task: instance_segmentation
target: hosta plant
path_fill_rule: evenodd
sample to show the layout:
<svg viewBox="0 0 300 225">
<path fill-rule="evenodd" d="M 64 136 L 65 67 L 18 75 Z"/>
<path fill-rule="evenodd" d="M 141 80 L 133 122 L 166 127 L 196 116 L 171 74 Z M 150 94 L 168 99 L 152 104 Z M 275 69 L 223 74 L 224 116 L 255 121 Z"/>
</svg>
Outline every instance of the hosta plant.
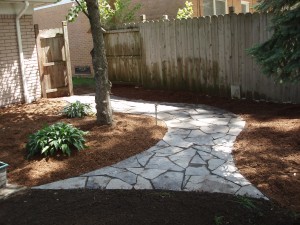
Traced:
<svg viewBox="0 0 300 225">
<path fill-rule="evenodd" d="M 92 110 L 90 104 L 81 103 L 80 101 L 76 101 L 76 102 L 70 104 L 64 107 L 63 112 L 62 110 L 63 115 L 65 115 L 70 118 L 80 117 L 79 118 L 86 116 L 92 114 Z"/>
<path fill-rule="evenodd" d="M 45 156 L 53 155 L 60 151 L 65 155 L 71 156 L 71 150 L 77 149 L 78 151 L 82 150 L 86 148 L 85 141 L 84 137 L 88 132 L 83 131 L 74 127 L 70 124 L 63 123 L 59 122 L 44 128 L 29 136 L 29 139 L 26 148 L 28 152 L 27 159 L 37 154 L 41 154 Z"/>
</svg>

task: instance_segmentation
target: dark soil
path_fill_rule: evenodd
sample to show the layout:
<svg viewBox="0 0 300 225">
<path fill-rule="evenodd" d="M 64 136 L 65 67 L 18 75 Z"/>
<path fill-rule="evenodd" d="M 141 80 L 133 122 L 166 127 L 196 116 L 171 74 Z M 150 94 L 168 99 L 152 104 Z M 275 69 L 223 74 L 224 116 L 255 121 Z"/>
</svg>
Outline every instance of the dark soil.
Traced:
<svg viewBox="0 0 300 225">
<path fill-rule="evenodd" d="M 21 224 L 32 225 L 36 224 L 41 225 L 71 225 L 80 224 L 84 225 L 97 224 L 114 224 L 119 225 L 126 224 L 131 225 L 164 224 L 177 225 L 175 224 L 228 225 L 286 225 L 299 224 L 300 220 L 296 220 L 296 215 L 286 210 L 274 205 L 269 201 L 249 199 L 245 198 L 238 198 L 231 195 L 188 192 L 138 191 L 111 191 L 89 190 L 72 190 L 44 191 L 32 190 L 24 194 L 16 196 L 4 201 L 0 201 L 0 224 L 11 225 L 17 225 Z"/>
</svg>

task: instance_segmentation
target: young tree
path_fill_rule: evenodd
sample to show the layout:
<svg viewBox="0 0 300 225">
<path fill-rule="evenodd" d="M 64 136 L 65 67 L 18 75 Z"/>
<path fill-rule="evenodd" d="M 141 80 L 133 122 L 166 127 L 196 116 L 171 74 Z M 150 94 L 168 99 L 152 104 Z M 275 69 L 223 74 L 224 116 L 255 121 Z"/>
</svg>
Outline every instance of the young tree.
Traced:
<svg viewBox="0 0 300 225">
<path fill-rule="evenodd" d="M 136 16 L 136 12 L 140 9 L 141 5 L 142 4 L 132 4 L 132 0 L 115 0 L 113 4 L 108 0 L 98 0 L 100 15 L 100 17 L 101 25 L 107 29 L 114 28 L 125 23 L 133 22 L 134 21 Z M 67 16 L 67 20 L 70 22 L 74 22 L 75 20 L 78 16 L 80 12 L 84 12 L 88 10 L 86 8 L 86 4 L 85 0 L 76 0 L 76 4 L 73 5 L 70 9 Z"/>
<path fill-rule="evenodd" d="M 101 26 L 100 17 L 99 5 L 98 0 L 76 0 L 77 6 L 70 10 L 68 16 L 71 21 L 77 18 L 79 12 L 83 12 L 88 18 L 90 22 L 93 42 L 93 49 L 91 52 L 94 71 L 95 87 L 95 99 L 97 115 L 97 123 L 101 125 L 112 125 L 112 110 L 110 102 L 110 94 L 111 84 L 108 78 L 108 71 L 103 34 L 103 30 Z"/>
<path fill-rule="evenodd" d="M 278 82 L 300 82 L 300 4 L 299 0 L 262 0 L 256 8 L 259 12 L 266 13 L 272 13 L 272 22 L 271 29 L 273 33 L 272 37 L 267 41 L 252 47 L 249 52 L 261 66 L 263 73 L 274 78 Z"/>
<path fill-rule="evenodd" d="M 176 18 L 179 19 L 185 19 L 192 18 L 193 12 L 193 4 L 192 2 L 186 1 L 185 3 L 185 7 L 181 8 L 183 9 L 179 8 Z"/>
<path fill-rule="evenodd" d="M 87 12 L 91 27 L 91 31 L 93 39 L 93 49 L 91 53 L 92 55 L 92 60 L 93 64 L 96 89 L 95 97 L 97 116 L 97 122 L 102 125 L 112 125 L 112 110 L 110 102 L 110 94 L 111 84 L 108 78 L 108 74 L 107 61 L 105 51 L 105 47 L 104 43 L 103 32 L 101 26 L 99 8 L 98 0 L 86 0 Z"/>
</svg>

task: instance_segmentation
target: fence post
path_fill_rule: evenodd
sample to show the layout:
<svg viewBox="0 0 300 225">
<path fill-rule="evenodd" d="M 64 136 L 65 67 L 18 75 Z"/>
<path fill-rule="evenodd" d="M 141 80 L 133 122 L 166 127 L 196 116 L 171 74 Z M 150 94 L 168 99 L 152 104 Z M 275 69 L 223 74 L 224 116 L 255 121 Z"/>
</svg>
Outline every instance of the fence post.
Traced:
<svg viewBox="0 0 300 225">
<path fill-rule="evenodd" d="M 141 17 L 140 18 L 141 22 L 146 22 L 146 16 L 147 15 L 143 14 L 139 16 Z"/>
<path fill-rule="evenodd" d="M 74 94 L 73 91 L 72 73 L 70 58 L 69 45 L 68 34 L 67 25 L 67 21 L 63 21 L 62 23 L 63 29 L 64 47 L 66 59 L 66 65 L 67 79 L 68 83 L 69 95 L 73 95 Z"/>
</svg>

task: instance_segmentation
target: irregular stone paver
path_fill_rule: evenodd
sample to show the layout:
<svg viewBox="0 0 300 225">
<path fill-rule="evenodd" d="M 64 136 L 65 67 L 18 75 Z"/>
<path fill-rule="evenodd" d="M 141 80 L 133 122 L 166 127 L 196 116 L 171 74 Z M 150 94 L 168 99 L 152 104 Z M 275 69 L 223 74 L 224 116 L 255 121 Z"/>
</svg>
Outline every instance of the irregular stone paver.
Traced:
<svg viewBox="0 0 300 225">
<path fill-rule="evenodd" d="M 154 146 L 147 150 L 135 156 L 129 158 L 116 164 L 87 173 L 80 176 L 35 187 L 41 189 L 67 189 L 82 188 L 105 189 L 158 189 L 184 191 L 196 191 L 219 192 L 261 198 L 265 198 L 263 194 L 241 175 L 235 165 L 231 154 L 233 145 L 237 136 L 245 126 L 245 122 L 235 115 L 224 110 L 204 105 L 160 103 L 157 106 L 157 117 L 165 122 L 168 127 L 168 131 L 163 139 Z M 115 112 L 138 113 L 155 117 L 155 104 L 150 102 L 138 101 L 131 101 L 113 97 L 111 103 Z M 74 102 L 78 100 L 84 103 L 90 103 L 95 107 L 94 96 L 71 96 L 64 99 L 70 102 Z"/>
</svg>

